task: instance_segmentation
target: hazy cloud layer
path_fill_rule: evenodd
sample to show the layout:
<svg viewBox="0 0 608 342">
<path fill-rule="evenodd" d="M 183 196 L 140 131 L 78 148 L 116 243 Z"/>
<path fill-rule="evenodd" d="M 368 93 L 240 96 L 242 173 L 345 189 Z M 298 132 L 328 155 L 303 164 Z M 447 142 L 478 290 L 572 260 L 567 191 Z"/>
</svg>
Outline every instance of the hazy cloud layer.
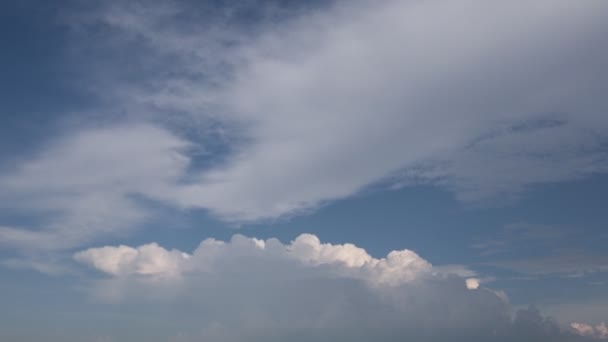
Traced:
<svg viewBox="0 0 608 342">
<path fill-rule="evenodd" d="M 137 6 L 111 6 L 95 21 L 145 52 L 140 54 L 144 67 L 167 69 L 165 73 L 142 73 L 106 96 L 114 96 L 135 113 L 144 112 L 171 122 L 182 114 L 199 123 L 211 120 L 231 134 L 225 142 L 231 153 L 220 165 L 202 171 L 195 186 L 184 188 L 173 200 L 183 206 L 205 208 L 229 221 L 246 221 L 273 218 L 306 210 L 328 201 L 350 196 L 369 185 L 390 179 L 396 187 L 419 182 L 430 182 L 453 190 L 458 198 L 468 201 L 516 196 L 531 184 L 565 181 L 607 171 L 608 165 L 605 147 L 608 104 L 601 95 L 608 84 L 608 76 L 604 73 L 608 52 L 602 38 L 608 33 L 604 18 L 608 8 L 603 1 L 555 1 L 492 3 L 475 1 L 453 2 L 384 1 L 375 3 L 338 1 L 333 5 L 291 16 L 289 20 L 260 20 L 256 29 L 244 34 L 228 15 L 215 17 L 210 24 L 176 4 L 153 11 Z"/>
<path fill-rule="evenodd" d="M 582 227 L 570 227 L 524 223 L 517 223 L 506 225 L 490 238 L 481 239 L 470 246 L 486 258 L 485 264 L 511 270 L 533 276 L 552 275 L 563 275 L 573 277 L 608 271 L 608 258 L 599 251 L 593 249 L 588 240 L 595 233 Z M 595 239 L 600 247 L 605 238 L 599 235 Z"/>
<path fill-rule="evenodd" d="M 39 213 L 40 223 L 28 228 L 7 225 L 0 229 L 3 244 L 28 248 L 63 249 L 84 244 L 99 236 L 122 234 L 143 223 L 151 215 L 137 200 L 138 196 L 180 208 L 202 208 L 228 221 L 242 222 L 276 218 L 310 210 L 325 202 L 351 196 L 364 188 L 387 180 L 394 188 L 425 181 L 453 190 L 460 200 L 514 197 L 531 184 L 571 180 L 607 171 L 606 149 L 608 126 L 605 100 L 607 47 L 602 42 L 608 31 L 604 18 L 608 7 L 604 1 L 539 1 L 533 5 L 520 3 L 383 1 L 372 5 L 365 2 L 342 2 L 289 14 L 281 20 L 264 17 L 254 31 L 233 23 L 227 14 L 205 22 L 184 4 L 146 6 L 111 2 L 83 15 L 72 24 L 87 34 L 91 24 L 104 33 L 90 61 L 105 67 L 93 68 L 89 75 L 101 89 L 94 90 L 108 102 L 100 111 L 127 113 L 125 120 L 64 134 L 33 156 L 25 156 L 0 176 L 2 207 Z M 141 62 L 138 68 L 126 67 L 116 55 L 125 49 Z"/>
<path fill-rule="evenodd" d="M 64 249 L 85 244 L 96 238 L 107 236 L 124 236 L 152 215 L 132 196 L 142 195 L 150 197 L 174 187 L 176 182 L 183 176 L 190 159 L 182 154 L 188 143 L 165 130 L 146 124 L 126 125 L 86 129 L 53 141 L 35 156 L 15 166 L 12 171 L 0 176 L 0 186 L 3 190 L 0 196 L 4 208 L 39 218 L 43 222 L 37 227 L 0 227 L 0 245 L 38 251 Z"/>
</svg>

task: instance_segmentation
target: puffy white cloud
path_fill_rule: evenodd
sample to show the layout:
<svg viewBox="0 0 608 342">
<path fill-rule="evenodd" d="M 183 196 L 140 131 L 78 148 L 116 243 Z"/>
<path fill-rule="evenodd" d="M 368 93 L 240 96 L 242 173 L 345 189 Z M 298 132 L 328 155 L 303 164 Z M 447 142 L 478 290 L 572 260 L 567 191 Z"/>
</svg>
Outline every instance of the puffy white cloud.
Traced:
<svg viewBox="0 0 608 342">
<path fill-rule="evenodd" d="M 320 242 L 315 235 L 304 234 L 286 245 L 275 239 L 262 240 L 236 235 L 228 242 L 206 239 L 190 254 L 167 250 L 155 244 L 149 244 L 134 248 L 124 246 L 93 248 L 77 253 L 75 259 L 108 275 L 93 283 L 92 294 L 100 299 L 113 301 L 130 310 L 131 314 L 144 317 L 150 312 L 165 312 L 168 307 L 175 308 L 166 322 L 158 322 L 156 328 L 166 332 L 151 339 L 161 341 L 301 341 L 317 340 L 384 341 L 407 340 L 442 341 L 523 341 L 538 342 L 587 341 L 587 337 L 562 329 L 553 320 L 545 318 L 535 309 L 519 310 L 513 318 L 506 297 L 502 292 L 483 288 L 471 292 L 470 280 L 434 267 L 411 251 L 393 251 L 384 258 L 374 258 L 364 250 L 351 244 L 335 245 Z"/>
<path fill-rule="evenodd" d="M 137 249 L 126 246 L 94 248 L 76 254 L 75 259 L 83 263 L 87 263 L 96 268 L 106 273 L 114 275 L 134 274 L 143 275 L 149 275 L 172 276 L 178 273 L 181 261 L 188 259 L 189 255 L 176 251 L 168 251 L 154 243 L 138 247 Z"/>
<path fill-rule="evenodd" d="M 467 289 L 474 290 L 479 288 L 480 284 L 480 283 L 479 279 L 475 278 L 467 278 L 466 281 L 466 285 Z"/>
<path fill-rule="evenodd" d="M 581 323 L 571 323 L 571 325 L 570 326 L 580 334 L 584 336 L 593 336 L 595 333 L 593 326 L 587 324 Z"/>
<path fill-rule="evenodd" d="M 572 329 L 582 336 L 592 337 L 598 339 L 608 339 L 608 328 L 605 322 L 603 322 L 595 326 L 595 327 L 591 325 L 583 323 L 577 323 L 575 322 L 570 325 Z"/>
<path fill-rule="evenodd" d="M 363 249 L 351 244 L 347 244 L 336 246 L 329 244 L 322 244 L 316 235 L 309 234 L 303 234 L 296 238 L 290 247 L 291 253 L 303 260 L 310 263 L 315 264 L 334 263 L 338 262 L 343 264 L 348 267 L 360 267 L 371 262 L 374 259 Z"/>
<path fill-rule="evenodd" d="M 316 236 L 309 234 L 303 234 L 296 238 L 288 248 L 290 253 L 298 259 L 312 265 L 340 265 L 346 270 L 357 270 L 368 280 L 377 284 L 389 284 L 396 285 L 416 279 L 419 275 L 430 270 L 431 265 L 415 253 L 409 250 L 395 251 L 390 252 L 385 258 L 379 259 L 373 258 L 363 249 L 351 244 L 335 245 L 320 242 Z"/>
<path fill-rule="evenodd" d="M 136 248 L 125 246 L 91 248 L 74 254 L 74 259 L 113 276 L 150 275 L 165 277 L 175 277 L 192 272 L 210 272 L 223 260 L 245 255 L 254 258 L 276 258 L 289 261 L 296 261 L 303 266 L 312 267 L 325 267 L 337 276 L 366 280 L 369 285 L 386 286 L 396 286 L 413 281 L 423 276 L 431 276 L 431 265 L 411 250 L 391 251 L 385 258 L 378 259 L 371 256 L 363 249 L 351 244 L 335 245 L 321 242 L 314 234 L 302 234 L 286 246 L 275 239 L 263 240 L 236 235 L 227 243 L 211 239 L 205 240 L 190 254 L 174 250 L 169 251 L 154 243 L 143 245 Z M 450 274 L 449 271 L 439 273 Z"/>
</svg>

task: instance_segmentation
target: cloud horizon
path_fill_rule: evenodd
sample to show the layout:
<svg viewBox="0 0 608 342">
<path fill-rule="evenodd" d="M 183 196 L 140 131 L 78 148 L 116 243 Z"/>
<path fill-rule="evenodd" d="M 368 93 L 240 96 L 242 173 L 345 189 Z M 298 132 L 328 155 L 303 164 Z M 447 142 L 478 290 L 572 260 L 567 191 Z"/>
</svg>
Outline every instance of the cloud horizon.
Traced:
<svg viewBox="0 0 608 342">
<path fill-rule="evenodd" d="M 536 308 L 522 309 L 513 314 L 505 293 L 480 286 L 480 280 L 472 277 L 475 273 L 465 268 L 433 266 L 410 250 L 392 251 L 385 258 L 375 259 L 363 249 L 351 244 L 324 244 L 313 234 L 301 234 L 287 245 L 274 238 L 263 240 L 235 235 L 227 242 L 205 238 L 192 253 L 166 249 L 153 242 L 133 248 L 122 245 L 91 248 L 74 254 L 75 261 L 107 275 L 93 283 L 89 289 L 91 296 L 103 302 L 116 303 L 126 302 L 151 304 L 151 299 L 161 305 L 183 305 L 181 301 L 188 301 L 193 306 L 177 315 L 194 315 L 199 318 L 194 327 L 190 325 L 177 335 L 180 341 L 200 341 L 281 340 L 287 338 L 294 340 L 331 340 L 347 338 L 354 341 L 391 341 L 395 339 L 417 338 L 427 341 L 463 341 L 471 339 L 501 341 L 589 341 L 608 338 L 603 332 L 603 323 L 595 327 L 586 324 L 574 323 L 561 327 L 553 319 L 543 317 Z M 211 315 L 201 314 L 194 303 L 200 303 Z M 231 299 L 214 294 L 229 291 Z"/>
</svg>

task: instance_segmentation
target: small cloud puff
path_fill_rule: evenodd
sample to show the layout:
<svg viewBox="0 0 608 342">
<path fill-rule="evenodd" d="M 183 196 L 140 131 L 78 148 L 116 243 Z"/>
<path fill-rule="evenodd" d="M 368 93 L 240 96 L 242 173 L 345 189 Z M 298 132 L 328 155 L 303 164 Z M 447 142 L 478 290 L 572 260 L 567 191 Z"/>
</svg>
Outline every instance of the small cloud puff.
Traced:
<svg viewBox="0 0 608 342">
<path fill-rule="evenodd" d="M 117 276 L 132 274 L 145 275 L 172 276 L 179 272 L 180 263 L 188 259 L 188 255 L 175 250 L 169 251 L 155 243 L 151 243 L 134 248 L 122 245 L 117 247 L 107 246 L 99 248 L 92 248 L 82 252 L 77 253 L 73 256 L 78 262 L 88 264 L 105 273 Z"/>
<path fill-rule="evenodd" d="M 605 340 L 608 339 L 608 327 L 605 322 L 603 322 L 595 326 L 595 327 L 591 325 L 583 323 L 575 323 L 570 323 L 570 327 L 578 334 L 582 336 Z"/>
<path fill-rule="evenodd" d="M 475 278 L 468 278 L 467 280 L 466 278 L 465 284 L 467 288 L 467 289 L 472 290 L 478 289 L 480 285 L 480 283 L 479 279 Z"/>
</svg>

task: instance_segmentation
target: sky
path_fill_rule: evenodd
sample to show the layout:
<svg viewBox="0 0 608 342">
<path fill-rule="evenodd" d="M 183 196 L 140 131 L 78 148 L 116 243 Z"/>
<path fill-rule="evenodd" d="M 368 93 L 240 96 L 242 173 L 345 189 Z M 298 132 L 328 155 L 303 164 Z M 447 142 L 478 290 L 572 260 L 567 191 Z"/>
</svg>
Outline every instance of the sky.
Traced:
<svg viewBox="0 0 608 342">
<path fill-rule="evenodd" d="M 0 341 L 98 342 L 139 341 L 185 342 L 294 341 L 500 341 L 608 341 L 608 96 L 608 2 L 597 0 L 480 1 L 420 0 L 265 0 L 174 0 L 168 1 L 25 0 L 1 2 L 0 16 Z"/>
</svg>

